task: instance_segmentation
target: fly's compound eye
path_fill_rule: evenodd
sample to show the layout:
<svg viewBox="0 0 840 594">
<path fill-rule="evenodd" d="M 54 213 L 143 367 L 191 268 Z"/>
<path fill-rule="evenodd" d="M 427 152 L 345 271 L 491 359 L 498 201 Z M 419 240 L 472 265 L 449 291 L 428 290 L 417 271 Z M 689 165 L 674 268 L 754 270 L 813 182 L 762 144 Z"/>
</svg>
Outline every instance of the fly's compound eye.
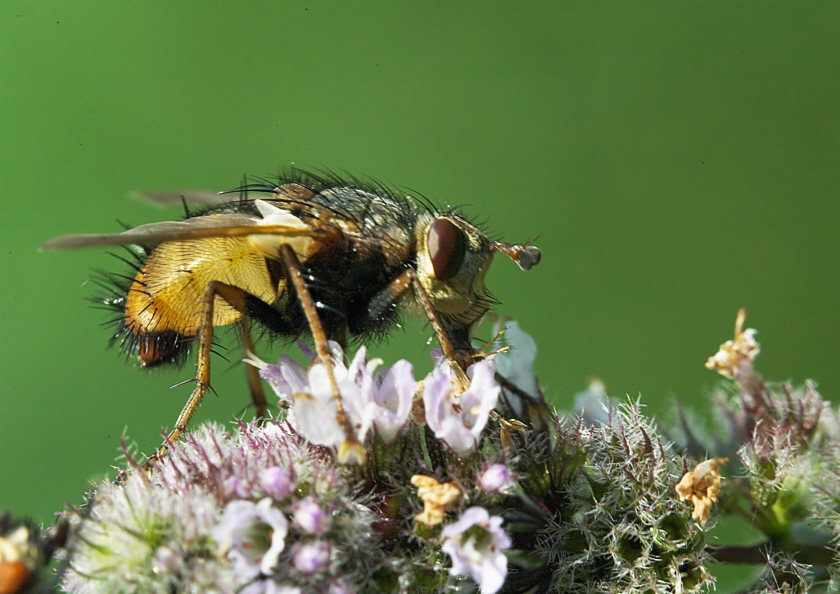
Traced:
<svg viewBox="0 0 840 594">
<path fill-rule="evenodd" d="M 452 221 L 442 218 L 434 220 L 430 226 L 428 234 L 428 250 L 435 277 L 441 280 L 447 280 L 456 275 L 464 261 L 466 246 L 464 234 Z"/>
</svg>

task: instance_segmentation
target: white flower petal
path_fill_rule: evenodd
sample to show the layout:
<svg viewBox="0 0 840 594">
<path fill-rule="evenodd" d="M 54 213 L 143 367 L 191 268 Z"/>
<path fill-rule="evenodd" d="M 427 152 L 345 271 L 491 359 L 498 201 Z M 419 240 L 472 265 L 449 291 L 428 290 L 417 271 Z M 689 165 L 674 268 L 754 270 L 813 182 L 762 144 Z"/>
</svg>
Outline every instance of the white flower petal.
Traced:
<svg viewBox="0 0 840 594">
<path fill-rule="evenodd" d="M 295 421 L 295 428 L 301 435 L 314 444 L 338 447 L 344 440 L 344 432 L 336 420 L 336 409 L 332 400 L 324 401 L 319 399 L 308 393 L 298 393 L 293 395 L 293 403 L 292 407 Z"/>
</svg>

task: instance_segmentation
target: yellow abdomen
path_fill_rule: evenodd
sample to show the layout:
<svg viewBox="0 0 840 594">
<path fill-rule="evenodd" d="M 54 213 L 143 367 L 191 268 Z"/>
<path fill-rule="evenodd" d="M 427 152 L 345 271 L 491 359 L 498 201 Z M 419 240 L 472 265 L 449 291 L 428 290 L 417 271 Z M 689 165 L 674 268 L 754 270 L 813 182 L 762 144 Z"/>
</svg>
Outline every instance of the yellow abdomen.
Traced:
<svg viewBox="0 0 840 594">
<path fill-rule="evenodd" d="M 248 239 L 240 237 L 218 237 L 212 238 L 162 243 L 152 252 L 136 276 L 126 298 L 125 321 L 129 329 L 137 335 L 147 335 L 171 331 L 187 337 L 196 336 L 199 330 L 205 291 L 210 281 L 218 281 L 238 287 L 268 303 L 276 302 L 279 288 L 273 284 L 264 257 L 255 253 Z M 213 326 L 228 325 L 239 320 L 243 315 L 217 296 L 214 303 Z"/>
</svg>

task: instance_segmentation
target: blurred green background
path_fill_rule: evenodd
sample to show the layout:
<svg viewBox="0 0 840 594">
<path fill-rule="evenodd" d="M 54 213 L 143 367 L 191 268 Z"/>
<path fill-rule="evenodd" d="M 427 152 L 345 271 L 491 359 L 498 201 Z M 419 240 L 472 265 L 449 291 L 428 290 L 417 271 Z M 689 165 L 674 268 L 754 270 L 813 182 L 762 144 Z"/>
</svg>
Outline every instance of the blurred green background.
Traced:
<svg viewBox="0 0 840 594">
<path fill-rule="evenodd" d="M 836 2 L 479 2 L 205 2 L 199 3 L 25 2 L 5 0 L 0 6 L 0 181 L 3 191 L 0 314 L 0 505 L 45 521 L 67 501 L 78 503 L 89 480 L 103 475 L 114 461 L 123 431 L 148 452 L 158 443 L 161 427 L 171 425 L 190 388 L 168 389 L 192 370 L 147 374 L 106 348 L 105 315 L 85 302 L 97 294 L 90 270 L 121 268 L 104 250 L 38 254 L 37 245 L 57 234 L 118 230 L 117 218 L 133 225 L 180 216 L 127 197 L 132 189 L 234 188 L 243 174 L 270 175 L 283 165 L 335 168 L 417 190 L 442 203 L 462 204 L 494 234 L 516 242 L 539 236 L 544 261 L 527 274 L 498 257 L 487 283 L 504 304 L 497 311 L 517 318 L 539 343 L 538 373 L 552 402 L 566 409 L 593 374 L 603 379 L 612 395 L 640 394 L 652 413 L 665 416 L 675 397 L 702 411 L 716 379 L 702 364 L 732 332 L 736 311 L 744 305 L 764 347 L 757 366 L 769 379 L 817 379 L 829 399 L 840 389 L 840 310 L 838 306 L 840 155 L 840 5 Z M 240 367 L 216 359 L 213 380 L 220 397 L 209 395 L 197 418 L 227 421 L 248 403 Z M 414 323 L 377 350 L 386 358 L 424 360 L 430 329 Z"/>
</svg>

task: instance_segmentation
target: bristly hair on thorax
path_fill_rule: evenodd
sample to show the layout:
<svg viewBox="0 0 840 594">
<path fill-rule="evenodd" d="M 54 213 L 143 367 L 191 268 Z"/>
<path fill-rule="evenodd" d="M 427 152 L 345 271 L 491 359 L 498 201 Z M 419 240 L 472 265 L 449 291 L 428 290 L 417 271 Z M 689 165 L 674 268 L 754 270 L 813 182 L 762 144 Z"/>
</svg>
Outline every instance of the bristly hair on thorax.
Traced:
<svg viewBox="0 0 840 594">
<path fill-rule="evenodd" d="M 226 191 L 220 192 L 220 196 L 232 196 L 229 201 L 220 201 L 219 205 L 206 207 L 188 212 L 188 217 L 199 216 L 213 212 L 235 211 L 242 212 L 256 211 L 253 206 L 254 194 L 271 197 L 279 187 L 289 184 L 296 184 L 309 190 L 315 195 L 311 198 L 317 201 L 324 191 L 341 188 L 351 188 L 358 191 L 358 200 L 352 203 L 339 205 L 328 201 L 320 201 L 320 206 L 335 210 L 337 216 L 360 218 L 368 211 L 370 198 L 375 196 L 387 200 L 394 209 L 395 223 L 410 225 L 420 212 L 431 214 L 453 214 L 457 209 L 443 208 L 422 194 L 394 187 L 373 178 L 364 178 L 345 173 L 339 173 L 329 170 L 307 170 L 295 168 L 284 168 L 274 177 L 246 176 L 239 186 Z"/>
</svg>

